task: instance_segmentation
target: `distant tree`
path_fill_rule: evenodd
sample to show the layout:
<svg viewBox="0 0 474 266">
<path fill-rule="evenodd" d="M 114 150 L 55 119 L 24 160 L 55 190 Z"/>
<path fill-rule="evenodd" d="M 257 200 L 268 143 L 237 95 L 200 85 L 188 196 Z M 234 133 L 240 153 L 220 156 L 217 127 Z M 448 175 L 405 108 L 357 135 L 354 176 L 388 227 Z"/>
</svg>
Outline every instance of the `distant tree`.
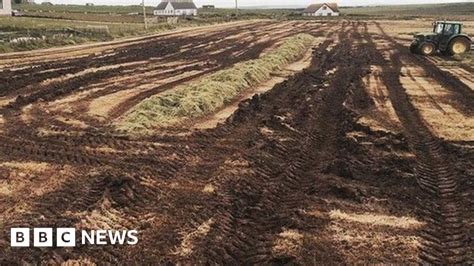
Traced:
<svg viewBox="0 0 474 266">
<path fill-rule="evenodd" d="M 30 0 L 13 0 L 13 3 L 16 4 L 31 4 L 35 2 L 31 0 Z"/>
</svg>

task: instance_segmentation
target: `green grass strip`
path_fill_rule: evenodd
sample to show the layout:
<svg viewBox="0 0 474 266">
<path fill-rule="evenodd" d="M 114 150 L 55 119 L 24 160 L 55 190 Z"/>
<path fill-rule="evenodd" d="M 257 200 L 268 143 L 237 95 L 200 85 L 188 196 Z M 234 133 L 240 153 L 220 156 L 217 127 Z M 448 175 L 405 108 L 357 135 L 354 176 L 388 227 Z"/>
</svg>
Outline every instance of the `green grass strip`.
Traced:
<svg viewBox="0 0 474 266">
<path fill-rule="evenodd" d="M 146 134 L 148 130 L 158 127 L 164 127 L 174 125 L 186 119 L 199 117 L 210 113 L 221 107 L 247 89 L 270 79 L 270 74 L 301 58 L 313 44 L 314 37 L 308 34 L 298 34 L 287 39 L 276 49 L 261 56 L 260 58 L 239 63 L 230 68 L 212 74 L 196 82 L 180 86 L 174 90 L 150 97 L 136 106 L 118 123 L 117 128 L 131 133 Z"/>
</svg>

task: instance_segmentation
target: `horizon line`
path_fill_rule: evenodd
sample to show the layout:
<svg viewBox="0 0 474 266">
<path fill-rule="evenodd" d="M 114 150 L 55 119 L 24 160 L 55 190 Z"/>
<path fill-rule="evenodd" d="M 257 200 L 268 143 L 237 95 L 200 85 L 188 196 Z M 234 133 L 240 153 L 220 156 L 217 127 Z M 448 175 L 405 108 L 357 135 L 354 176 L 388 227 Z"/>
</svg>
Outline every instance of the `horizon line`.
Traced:
<svg viewBox="0 0 474 266">
<path fill-rule="evenodd" d="M 474 4 L 474 2 L 434 2 L 432 3 L 425 3 L 419 4 L 421 3 L 399 4 L 378 4 L 356 5 L 338 5 L 341 7 L 369 7 L 390 6 L 413 6 L 420 5 L 418 6 L 427 5 L 432 5 L 455 4 Z M 304 8 L 308 6 L 306 5 L 249 5 L 241 6 L 240 5 L 239 9 L 255 8 L 262 9 L 293 9 Z M 142 6 L 137 4 L 133 5 L 121 4 L 97 4 L 96 6 Z M 60 5 L 67 6 L 85 6 L 85 4 L 69 4 L 62 3 L 53 5 L 62 6 Z M 228 9 L 233 9 L 233 6 L 225 7 L 217 7 L 215 8 Z M 31 4 L 40 5 L 43 3 L 37 3 L 35 2 Z M 153 4 L 153 6 L 147 5 L 147 7 L 155 7 Z M 21 4 L 17 4 L 13 3 L 13 5 L 21 5 Z M 24 5 L 28 3 L 23 3 Z"/>
</svg>

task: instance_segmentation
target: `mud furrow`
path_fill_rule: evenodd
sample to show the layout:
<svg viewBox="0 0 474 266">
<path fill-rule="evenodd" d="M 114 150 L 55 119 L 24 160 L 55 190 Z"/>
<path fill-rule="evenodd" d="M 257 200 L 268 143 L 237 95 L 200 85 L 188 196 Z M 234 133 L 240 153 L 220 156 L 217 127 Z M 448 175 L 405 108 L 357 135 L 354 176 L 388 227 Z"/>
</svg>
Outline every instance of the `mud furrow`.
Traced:
<svg viewBox="0 0 474 266">
<path fill-rule="evenodd" d="M 298 228 L 298 210 L 304 208 L 304 195 L 295 191 L 310 187 L 315 173 L 322 171 L 337 154 L 337 142 L 345 115 L 341 115 L 348 90 L 353 81 L 361 78 L 364 73 L 364 64 L 359 60 L 364 58 L 362 50 L 355 51 L 354 54 L 359 55 L 355 61 L 351 54 L 351 44 L 344 43 L 335 47 L 318 66 L 314 65 L 289 83 L 283 84 L 293 93 L 292 97 L 299 95 L 306 95 L 306 102 L 298 108 L 299 112 L 294 119 L 301 119 L 304 134 L 290 137 L 295 139 L 291 143 L 278 145 L 271 147 L 258 157 L 248 154 L 246 159 L 252 162 L 254 173 L 249 176 L 242 176 L 237 181 L 226 184 L 221 201 L 227 208 L 217 210 L 218 215 L 212 216 L 212 220 L 216 221 L 205 239 L 201 240 L 204 246 L 214 248 L 199 251 L 192 255 L 191 261 L 206 261 L 210 263 L 247 263 L 252 264 L 288 262 L 286 258 L 279 257 L 272 254 L 272 247 L 275 235 L 285 229 Z M 290 161 L 274 170 L 270 166 L 257 163 L 262 160 L 261 156 L 265 156 L 267 161 L 282 162 L 289 157 Z M 339 68 L 334 76 L 330 75 L 324 78 L 325 72 L 335 67 Z M 219 239 L 226 239 L 227 243 L 222 243 Z M 261 100 L 261 105 L 265 105 L 265 99 Z M 317 61 L 322 59 L 316 55 Z"/>
<path fill-rule="evenodd" d="M 466 255 L 467 249 L 467 237 L 464 222 L 461 213 L 460 199 L 457 190 L 460 177 L 452 167 L 451 159 L 442 146 L 442 141 L 435 137 L 412 103 L 400 82 L 400 76 L 402 64 L 400 60 L 400 51 L 395 51 L 390 58 L 392 65 L 384 64 L 382 68 L 382 77 L 389 91 L 389 95 L 398 116 L 410 141 L 410 144 L 416 155 L 417 161 L 416 171 L 419 185 L 425 193 L 420 198 L 420 203 L 424 210 L 427 224 L 421 235 L 423 239 L 420 256 L 421 261 L 436 264 L 462 264 L 468 262 Z M 389 37 L 385 35 L 386 40 L 391 41 Z M 397 49 L 398 45 L 392 45 Z"/>
</svg>

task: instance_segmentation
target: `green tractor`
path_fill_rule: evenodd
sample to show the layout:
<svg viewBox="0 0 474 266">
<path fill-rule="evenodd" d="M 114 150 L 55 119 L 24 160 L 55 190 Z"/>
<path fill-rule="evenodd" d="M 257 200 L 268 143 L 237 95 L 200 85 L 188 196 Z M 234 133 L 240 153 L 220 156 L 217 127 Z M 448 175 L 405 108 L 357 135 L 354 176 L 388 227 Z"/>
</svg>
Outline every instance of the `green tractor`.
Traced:
<svg viewBox="0 0 474 266">
<path fill-rule="evenodd" d="M 433 32 L 426 34 L 419 34 L 415 35 L 415 38 L 410 47 L 410 52 L 420 54 L 427 56 L 433 55 L 436 51 L 440 51 L 444 55 L 454 55 L 469 52 L 472 43 L 471 38 L 467 35 L 462 33 L 463 24 L 459 22 L 438 21 L 433 23 Z"/>
</svg>

